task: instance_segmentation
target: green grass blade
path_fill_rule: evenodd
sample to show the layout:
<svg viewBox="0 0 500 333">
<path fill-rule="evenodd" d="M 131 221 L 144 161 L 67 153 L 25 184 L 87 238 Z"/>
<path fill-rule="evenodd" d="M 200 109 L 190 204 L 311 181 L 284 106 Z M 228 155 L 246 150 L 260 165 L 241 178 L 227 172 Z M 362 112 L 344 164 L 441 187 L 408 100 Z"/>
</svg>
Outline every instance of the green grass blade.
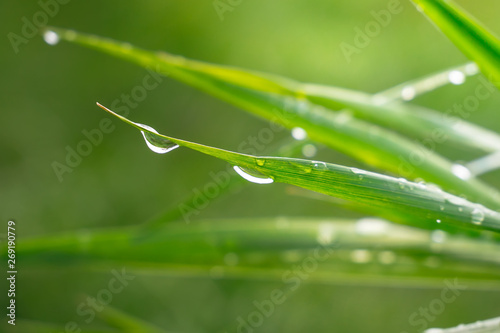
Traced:
<svg viewBox="0 0 500 333">
<path fill-rule="evenodd" d="M 500 214 L 485 207 L 454 196 L 434 187 L 421 185 L 404 180 L 361 170 L 322 162 L 278 157 L 259 157 L 232 152 L 158 134 L 143 125 L 131 121 L 101 106 L 106 111 L 143 132 L 149 143 L 157 147 L 171 147 L 172 143 L 189 148 L 225 161 L 235 166 L 248 170 L 250 174 L 259 175 L 271 181 L 285 183 L 359 203 L 385 209 L 391 209 L 415 217 L 410 221 L 420 227 L 435 228 L 438 220 L 444 226 L 451 226 L 500 231 Z"/>
<path fill-rule="evenodd" d="M 413 0 L 424 13 L 468 58 L 477 63 L 485 75 L 498 87 L 500 87 L 500 40 L 467 12 L 452 1 L 436 0 Z"/>
<path fill-rule="evenodd" d="M 145 274 L 174 274 L 178 276 L 209 276 L 214 267 L 221 273 L 220 277 L 249 279 L 260 278 L 280 279 L 283 272 L 319 251 L 324 260 L 319 263 L 317 273 L 308 280 L 331 283 L 373 283 L 391 286 L 397 281 L 404 285 L 408 283 L 423 286 L 442 283 L 442 279 L 452 276 L 472 281 L 474 285 L 486 288 L 500 288 L 499 244 L 485 239 L 477 239 L 435 231 L 421 230 L 376 219 L 351 220 L 299 218 L 283 218 L 211 220 L 201 221 L 192 224 L 180 223 L 170 223 L 150 237 L 143 237 L 140 227 L 134 227 L 94 230 L 83 230 L 64 234 L 24 239 L 18 245 L 18 255 L 23 257 L 24 269 L 52 266 L 71 266 L 106 270 L 111 262 Z M 0 251 L 0 257 L 7 255 L 5 248 Z M 235 260 L 227 261 L 228 252 Z"/>
<path fill-rule="evenodd" d="M 494 208 L 500 207 L 500 194 L 475 179 L 461 179 L 451 173 L 452 163 L 420 145 L 392 132 L 351 116 L 345 112 L 336 112 L 313 105 L 305 100 L 304 88 L 306 92 L 311 86 L 298 84 L 290 80 L 229 68 L 202 63 L 171 55 L 162 52 L 156 53 L 143 50 L 109 40 L 65 30 L 54 29 L 63 39 L 94 48 L 151 68 L 198 88 L 266 119 L 279 123 L 289 128 L 298 126 L 305 129 L 311 139 L 325 144 L 370 165 L 411 179 L 422 178 L 429 182 L 438 184 L 444 188 L 464 195 L 473 200 Z M 409 160 L 415 153 L 419 159 L 418 163 Z M 303 98 L 299 98 L 282 94 L 299 94 Z M 349 97 L 356 99 L 360 93 Z"/>
</svg>

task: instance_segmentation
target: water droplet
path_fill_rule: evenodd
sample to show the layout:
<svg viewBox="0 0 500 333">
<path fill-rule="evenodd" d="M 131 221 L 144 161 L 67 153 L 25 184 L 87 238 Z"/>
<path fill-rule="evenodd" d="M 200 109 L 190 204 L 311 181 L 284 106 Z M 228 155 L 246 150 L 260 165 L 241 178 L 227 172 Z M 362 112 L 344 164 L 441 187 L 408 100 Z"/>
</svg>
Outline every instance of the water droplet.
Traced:
<svg viewBox="0 0 500 333">
<path fill-rule="evenodd" d="M 402 190 L 404 190 L 408 182 L 407 180 L 403 178 L 399 178 L 398 181 L 399 188 Z"/>
<path fill-rule="evenodd" d="M 317 241 L 322 245 L 327 245 L 332 243 L 334 239 L 335 235 L 335 228 L 333 224 L 331 223 L 321 223 L 318 228 L 318 230 Z"/>
<path fill-rule="evenodd" d="M 243 178 L 251 182 L 258 184 L 270 184 L 274 182 L 275 181 L 271 178 L 270 178 L 256 170 L 234 166 L 233 169 Z"/>
<path fill-rule="evenodd" d="M 465 66 L 464 70 L 467 75 L 474 75 L 478 73 L 479 71 L 479 69 L 476 63 L 470 63 Z"/>
<path fill-rule="evenodd" d="M 358 175 L 359 180 L 361 180 L 365 177 L 364 176 L 367 172 L 363 170 L 355 168 L 350 168 L 351 172 L 352 172 L 357 175 Z"/>
<path fill-rule="evenodd" d="M 461 179 L 466 180 L 470 179 L 472 175 L 470 170 L 466 167 L 462 165 L 458 164 L 454 164 L 451 170 L 454 175 Z"/>
<path fill-rule="evenodd" d="M 169 140 L 162 137 L 152 135 L 147 132 L 141 131 L 147 145 L 153 152 L 160 154 L 164 154 L 169 152 L 179 147 L 180 146 Z M 146 129 L 154 133 L 159 134 L 155 129 L 147 125 L 137 123 L 137 125 Z"/>
<path fill-rule="evenodd" d="M 327 169 L 327 166 L 325 162 L 317 161 L 312 161 L 314 168 L 318 170 L 323 170 Z"/>
<path fill-rule="evenodd" d="M 389 227 L 389 223 L 385 220 L 377 218 L 363 218 L 356 221 L 355 228 L 357 233 L 363 235 L 374 236 L 383 235 L 387 233 Z"/>
<path fill-rule="evenodd" d="M 296 127 L 292 129 L 291 133 L 292 137 L 296 140 L 303 140 L 307 138 L 307 134 L 305 130 L 299 127 Z"/>
<path fill-rule="evenodd" d="M 317 149 L 315 145 L 311 144 L 307 144 L 302 147 L 302 154 L 306 157 L 310 158 L 315 156 L 317 152 Z"/>
<path fill-rule="evenodd" d="M 357 250 L 353 250 L 350 255 L 352 262 L 357 263 L 367 263 L 371 261 L 372 259 L 372 254 L 370 251 L 366 250 L 359 249 Z"/>
<path fill-rule="evenodd" d="M 227 253 L 224 257 L 224 263 L 228 266 L 235 266 L 238 264 L 239 258 L 237 254 L 230 252 L 231 253 Z"/>
<path fill-rule="evenodd" d="M 485 214 L 483 208 L 478 206 L 479 207 L 474 208 L 472 212 L 471 213 L 472 223 L 478 225 L 479 225 L 483 222 L 485 218 Z"/>
<path fill-rule="evenodd" d="M 445 232 L 441 230 L 434 230 L 430 235 L 432 242 L 437 243 L 443 243 L 446 239 L 447 235 L 446 232 Z"/>
<path fill-rule="evenodd" d="M 464 73 L 458 70 L 453 70 L 455 71 L 451 71 L 448 75 L 449 82 L 455 85 L 460 85 L 464 83 L 466 79 L 466 77 Z"/>
<path fill-rule="evenodd" d="M 257 159 L 256 162 L 257 165 L 262 167 L 263 166 L 265 165 L 265 160 L 261 159 Z"/>
<path fill-rule="evenodd" d="M 406 101 L 409 101 L 414 99 L 416 95 L 416 91 L 414 87 L 410 86 L 407 86 L 403 88 L 401 92 L 401 98 Z"/>
<path fill-rule="evenodd" d="M 395 262 L 397 257 L 395 253 L 391 251 L 383 251 L 378 254 L 377 258 L 380 263 L 383 264 L 387 265 L 392 264 Z"/>
<path fill-rule="evenodd" d="M 43 34 L 43 38 L 46 43 L 50 45 L 57 45 L 60 40 L 59 36 L 56 32 L 49 30 L 48 30 Z"/>
<path fill-rule="evenodd" d="M 440 219 L 437 219 L 436 221 L 439 225 L 442 221 Z"/>
</svg>

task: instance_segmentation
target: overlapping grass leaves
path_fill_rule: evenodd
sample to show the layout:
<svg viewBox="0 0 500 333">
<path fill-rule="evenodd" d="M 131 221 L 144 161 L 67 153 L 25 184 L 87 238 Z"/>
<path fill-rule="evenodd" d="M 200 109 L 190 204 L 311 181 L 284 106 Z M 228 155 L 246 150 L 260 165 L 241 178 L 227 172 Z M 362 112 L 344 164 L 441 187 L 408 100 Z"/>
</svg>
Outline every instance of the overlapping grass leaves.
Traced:
<svg viewBox="0 0 500 333">
<path fill-rule="evenodd" d="M 404 131 L 417 128 L 413 132 L 423 136 L 430 135 L 437 125 L 442 135 L 460 142 L 469 142 L 468 146 L 479 146 L 490 151 L 500 145 L 497 135 L 462 121 L 442 121 L 443 116 L 434 115 L 431 111 L 414 112 L 405 109 L 400 103 L 381 106 L 374 104 L 369 95 L 337 88 L 303 84 L 284 78 L 198 62 L 161 52 L 150 52 L 110 40 L 60 29 L 53 29 L 63 39 L 103 51 L 153 69 L 218 97 L 252 113 L 290 128 L 298 126 L 304 128 L 312 140 L 322 143 L 375 167 L 412 179 L 419 178 L 440 185 L 446 190 L 465 195 L 471 200 L 479 202 L 495 209 L 500 208 L 500 193 L 476 179 L 461 179 L 451 172 L 453 163 L 423 146 L 381 126 L 399 128 Z M 348 108 L 366 120 L 354 116 L 343 108 Z M 476 139 L 488 137 L 494 140 Z"/>
</svg>

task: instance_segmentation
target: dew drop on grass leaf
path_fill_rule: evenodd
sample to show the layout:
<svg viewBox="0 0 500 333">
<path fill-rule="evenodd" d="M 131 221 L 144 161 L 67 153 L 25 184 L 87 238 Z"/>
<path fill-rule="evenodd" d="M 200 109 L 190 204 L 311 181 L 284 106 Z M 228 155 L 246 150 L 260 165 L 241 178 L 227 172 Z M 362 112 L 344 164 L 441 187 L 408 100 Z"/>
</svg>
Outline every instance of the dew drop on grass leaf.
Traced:
<svg viewBox="0 0 500 333">
<path fill-rule="evenodd" d="M 456 70 L 452 71 L 451 71 L 448 76 L 448 80 L 451 81 L 449 82 L 455 85 L 459 85 L 463 84 L 466 80 L 466 76 L 465 75 L 462 71 Z"/>
<path fill-rule="evenodd" d="M 327 168 L 327 166 L 325 162 L 316 161 L 312 161 L 314 168 L 318 170 L 326 170 Z"/>
<path fill-rule="evenodd" d="M 366 174 L 366 171 L 360 169 L 354 168 L 349 169 L 355 174 L 358 175 L 359 180 L 362 180 L 363 179 L 365 174 Z"/>
<path fill-rule="evenodd" d="M 169 152 L 179 147 L 180 146 L 167 139 L 160 137 L 152 135 L 147 132 L 141 131 L 147 145 L 153 152 L 160 154 L 164 154 Z M 154 133 L 158 134 L 158 132 L 153 128 L 147 125 L 136 123 L 140 126 Z"/>
<path fill-rule="evenodd" d="M 245 168 L 237 166 L 234 166 L 233 169 L 243 178 L 251 182 L 258 184 L 270 184 L 274 182 L 275 181 L 271 178 L 270 178 L 258 171 L 253 169 Z"/>
<path fill-rule="evenodd" d="M 471 211 L 472 222 L 473 224 L 480 225 L 484 220 L 485 216 L 484 212 L 481 208 L 477 207 L 473 209 L 472 213 Z"/>
<path fill-rule="evenodd" d="M 48 30 L 43 34 L 43 38 L 46 43 L 50 45 L 57 45 L 60 39 L 59 35 L 55 32 L 50 30 Z"/>
<path fill-rule="evenodd" d="M 265 165 L 265 160 L 261 159 L 257 159 L 256 162 L 257 165 L 262 167 L 263 166 Z"/>
<path fill-rule="evenodd" d="M 458 164 L 454 164 L 452 167 L 452 170 L 451 170 L 454 175 L 463 180 L 467 180 L 471 178 L 471 171 L 466 167 L 462 165 Z"/>
<path fill-rule="evenodd" d="M 406 101 L 410 101 L 414 99 L 416 95 L 416 91 L 414 87 L 410 86 L 407 86 L 403 88 L 401 92 L 401 98 Z"/>
</svg>

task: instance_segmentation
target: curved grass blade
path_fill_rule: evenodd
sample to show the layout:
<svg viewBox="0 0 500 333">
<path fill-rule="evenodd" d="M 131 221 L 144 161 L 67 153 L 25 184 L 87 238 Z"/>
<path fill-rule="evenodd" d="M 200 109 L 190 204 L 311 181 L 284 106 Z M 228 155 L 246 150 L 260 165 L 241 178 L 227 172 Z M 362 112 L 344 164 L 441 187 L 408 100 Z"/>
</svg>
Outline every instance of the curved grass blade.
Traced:
<svg viewBox="0 0 500 333">
<path fill-rule="evenodd" d="M 223 160 L 247 172 L 250 175 L 277 182 L 285 183 L 359 203 L 385 209 L 390 209 L 415 218 L 410 221 L 420 227 L 435 229 L 439 223 L 444 227 L 454 227 L 500 231 L 500 214 L 485 207 L 447 193 L 437 188 L 358 169 L 323 162 L 279 157 L 259 157 L 232 152 L 166 136 L 157 133 L 151 127 L 135 123 L 98 104 L 103 109 L 130 125 L 140 130 L 149 143 L 160 148 L 168 148 L 174 144 L 186 147 Z"/>
<path fill-rule="evenodd" d="M 494 208 L 500 207 L 500 194 L 476 179 L 462 179 L 451 173 L 452 163 L 420 145 L 392 132 L 351 116 L 346 112 L 336 112 L 311 104 L 305 99 L 308 85 L 304 86 L 290 80 L 201 63 L 174 56 L 161 52 L 155 53 L 139 49 L 109 40 L 65 30 L 54 29 L 62 38 L 121 57 L 147 67 L 152 67 L 159 72 L 187 83 L 264 118 L 281 124 L 289 128 L 301 127 L 305 129 L 311 139 L 325 144 L 370 165 L 413 179 L 418 177 L 440 185 L 444 188 L 465 195 L 473 200 Z M 417 154 L 418 164 L 410 160 L 411 156 Z M 386 117 L 389 122 L 399 123 L 397 119 Z M 350 97 L 357 101 L 358 94 Z"/>
<path fill-rule="evenodd" d="M 477 63 L 483 72 L 496 86 L 500 88 L 500 40 L 467 12 L 452 1 L 436 0 L 412 0 L 436 26 L 471 60 Z"/>
<path fill-rule="evenodd" d="M 174 274 L 178 276 L 210 276 L 210 272 L 217 272 L 219 278 L 239 277 L 245 279 L 265 278 L 281 280 L 283 272 L 311 257 L 318 258 L 318 270 L 307 279 L 312 282 L 377 284 L 387 286 L 442 286 L 442 278 L 457 277 L 471 282 L 471 288 L 500 289 L 500 274 L 498 253 L 500 245 L 491 241 L 451 235 L 440 231 L 421 230 L 372 218 L 355 220 L 283 218 L 256 219 L 207 220 L 188 225 L 184 223 L 171 223 L 158 230 L 153 237 L 141 238 L 140 227 L 129 227 L 89 231 L 83 230 L 65 234 L 25 239 L 18 246 L 19 256 L 23 257 L 25 268 L 68 266 L 98 269 L 108 269 L 110 262 L 147 274 Z M 7 255 L 6 247 L 0 249 L 0 257 Z M 228 252 L 232 259 L 228 263 Z"/>
</svg>

